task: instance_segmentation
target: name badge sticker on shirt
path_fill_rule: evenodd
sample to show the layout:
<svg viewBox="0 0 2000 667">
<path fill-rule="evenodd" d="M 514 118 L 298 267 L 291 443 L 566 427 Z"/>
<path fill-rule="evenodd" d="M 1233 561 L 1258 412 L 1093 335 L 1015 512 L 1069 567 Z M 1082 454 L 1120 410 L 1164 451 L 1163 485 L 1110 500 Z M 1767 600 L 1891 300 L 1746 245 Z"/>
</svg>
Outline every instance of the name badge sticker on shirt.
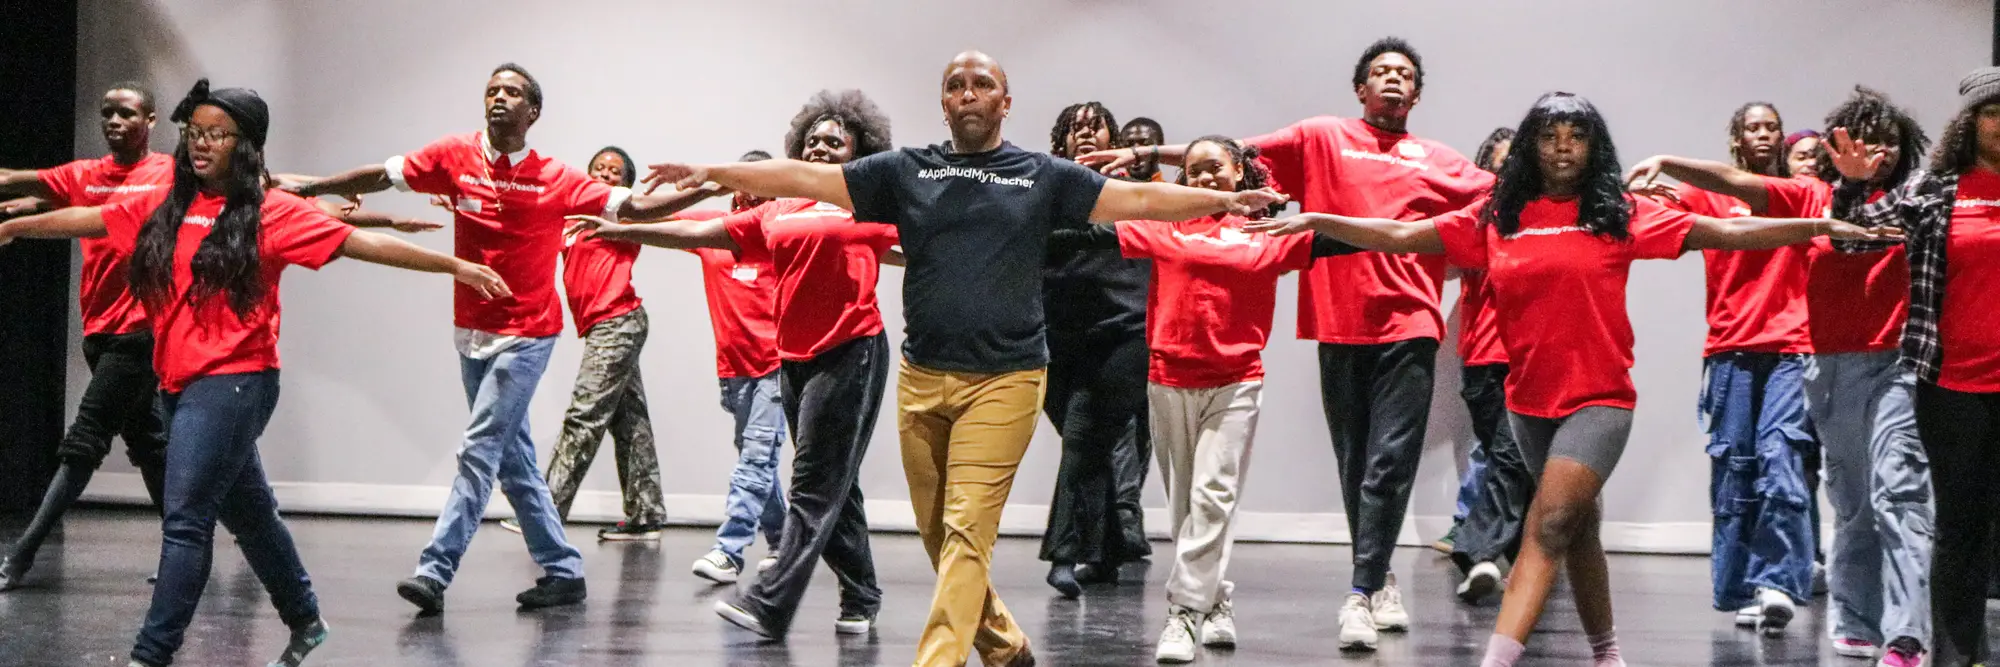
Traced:
<svg viewBox="0 0 2000 667">
<path fill-rule="evenodd" d="M 730 274 L 731 278 L 743 283 L 752 283 L 757 279 L 758 271 L 756 267 L 752 266 L 738 265 L 733 268 Z"/>
<path fill-rule="evenodd" d="M 1406 140 L 1398 143 L 1397 150 L 1404 158 L 1415 160 L 1421 160 L 1426 156 L 1426 152 L 1422 146 L 1415 142 Z"/>
<path fill-rule="evenodd" d="M 462 196 L 456 199 L 455 206 L 458 211 L 468 213 L 479 213 L 483 211 L 483 201 L 475 198 Z"/>
</svg>

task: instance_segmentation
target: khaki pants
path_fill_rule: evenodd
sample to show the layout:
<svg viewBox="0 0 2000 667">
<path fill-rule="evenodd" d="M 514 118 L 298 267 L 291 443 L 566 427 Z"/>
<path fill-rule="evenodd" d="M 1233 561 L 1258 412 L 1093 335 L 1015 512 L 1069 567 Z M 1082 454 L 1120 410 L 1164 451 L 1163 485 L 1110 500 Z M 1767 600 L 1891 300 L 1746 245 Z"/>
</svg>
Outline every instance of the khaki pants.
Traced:
<svg viewBox="0 0 2000 667">
<path fill-rule="evenodd" d="M 1175 545 L 1174 563 L 1166 585 L 1170 604 L 1204 614 L 1230 599 L 1234 584 L 1225 578 L 1233 540 L 1231 528 L 1250 458 L 1261 400 L 1262 381 L 1249 381 L 1216 388 L 1184 389 L 1154 384 L 1148 385 L 1149 409 L 1154 447 L 1167 488 Z"/>
<path fill-rule="evenodd" d="M 1004 665 L 1027 647 L 1027 639 L 992 589 L 988 573 L 1003 507 L 1036 425 L 1046 384 L 1046 369 L 990 374 L 933 371 L 904 361 L 899 371 L 898 423 L 906 475 L 919 531 L 938 575 L 931 611 L 920 639 L 915 664 L 921 667 L 960 667 L 975 648 L 989 667 Z"/>
</svg>

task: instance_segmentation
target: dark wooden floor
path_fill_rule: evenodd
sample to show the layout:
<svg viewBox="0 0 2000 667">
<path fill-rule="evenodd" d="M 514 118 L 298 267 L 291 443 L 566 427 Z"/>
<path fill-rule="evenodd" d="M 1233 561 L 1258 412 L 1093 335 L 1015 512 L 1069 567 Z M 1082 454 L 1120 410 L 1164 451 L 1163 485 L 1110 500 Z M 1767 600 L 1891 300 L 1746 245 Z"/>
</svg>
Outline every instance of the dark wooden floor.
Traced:
<svg viewBox="0 0 2000 667">
<path fill-rule="evenodd" d="M 291 521 L 334 635 L 308 664 L 321 666 L 766 665 L 908 665 L 930 598 L 933 576 L 913 535 L 879 535 L 875 548 L 886 600 L 875 635 L 840 639 L 831 628 L 836 611 L 832 577 L 818 577 L 788 643 L 764 644 L 716 619 L 709 607 L 724 590 L 692 578 L 686 567 L 709 546 L 708 530 L 676 529 L 659 545 L 597 544 L 590 526 L 571 529 L 585 555 L 592 598 L 582 607 L 518 614 L 511 597 L 538 576 L 518 537 L 489 526 L 479 534 L 440 617 L 420 618 L 391 589 L 410 572 L 431 528 L 427 521 L 300 517 Z M 1234 556 L 1241 649 L 1206 654 L 1197 665 L 1367 664 L 1376 665 L 1476 665 L 1498 607 L 1463 607 L 1452 598 L 1450 567 L 1427 550 L 1402 549 L 1398 562 L 1416 626 L 1408 636 L 1386 636 L 1378 653 L 1343 657 L 1334 649 L 1334 618 L 1347 574 L 1345 546 L 1253 545 L 1239 546 Z M 47 547 L 25 588 L 0 595 L 0 665 L 122 665 L 150 595 L 144 581 L 157 557 L 157 521 L 142 513 L 108 510 L 80 511 Z M 1620 635 L 1631 665 L 1868 665 L 1827 652 L 1819 609 L 1807 611 L 1786 638 L 1766 641 L 1732 627 L 1730 616 L 1707 610 L 1707 564 L 1704 558 L 1615 556 L 1613 562 Z M 1092 589 L 1079 601 L 1060 600 L 1043 583 L 1034 541 L 1006 540 L 1000 545 L 994 581 L 1034 640 L 1043 665 L 1147 665 L 1166 610 L 1160 587 L 1165 568 L 1127 568 L 1125 584 Z M 279 651 L 286 635 L 250 572 L 224 537 L 212 580 L 179 665 L 261 665 Z M 1531 665 L 1587 664 L 1588 653 L 1570 603 L 1554 602 L 1530 648 Z M 10 541 L 19 526 L 7 525 L 0 536 Z"/>
</svg>

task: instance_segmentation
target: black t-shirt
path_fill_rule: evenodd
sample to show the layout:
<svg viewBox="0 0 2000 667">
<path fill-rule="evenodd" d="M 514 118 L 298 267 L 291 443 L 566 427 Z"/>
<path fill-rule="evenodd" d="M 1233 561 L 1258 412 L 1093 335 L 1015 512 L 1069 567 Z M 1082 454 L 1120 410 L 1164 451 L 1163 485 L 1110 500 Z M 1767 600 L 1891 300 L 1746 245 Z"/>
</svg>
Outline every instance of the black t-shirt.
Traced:
<svg viewBox="0 0 2000 667">
<path fill-rule="evenodd" d="M 955 155 L 947 144 L 882 153 L 849 163 L 843 167 L 856 221 L 896 224 L 907 263 L 904 284 L 906 335 L 903 353 L 910 362 L 933 370 L 998 373 L 1045 367 L 1048 362 L 1045 316 L 1041 293 L 1048 235 L 1055 229 L 1085 226 L 1106 178 L 1084 166 L 1003 143 L 997 150 Z"/>
<path fill-rule="evenodd" d="M 1119 337 L 1144 335 L 1145 316 L 1152 269 L 1150 260 L 1126 259 L 1115 245 L 1111 248 L 1066 252 L 1052 251 L 1045 269 L 1043 294 L 1050 335 L 1055 338 L 1100 335 Z"/>
</svg>

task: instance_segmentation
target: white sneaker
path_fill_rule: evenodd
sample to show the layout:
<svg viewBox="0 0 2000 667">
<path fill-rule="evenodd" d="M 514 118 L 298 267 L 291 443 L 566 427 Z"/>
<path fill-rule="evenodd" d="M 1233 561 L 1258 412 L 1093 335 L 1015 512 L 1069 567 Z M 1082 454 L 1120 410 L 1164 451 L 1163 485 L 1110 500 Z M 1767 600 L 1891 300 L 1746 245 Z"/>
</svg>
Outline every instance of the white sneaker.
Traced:
<svg viewBox="0 0 2000 667">
<path fill-rule="evenodd" d="M 757 573 L 762 574 L 776 566 L 778 559 L 772 555 L 767 555 L 759 561 L 756 567 Z"/>
<path fill-rule="evenodd" d="M 1237 636 L 1232 607 L 1228 601 L 1222 601 L 1202 619 L 1200 627 L 1200 639 L 1203 646 L 1214 648 L 1232 648 L 1236 646 Z"/>
<path fill-rule="evenodd" d="M 1339 613 L 1339 648 L 1344 651 L 1374 651 L 1379 638 L 1376 622 L 1370 606 L 1369 598 L 1358 593 L 1349 593 Z"/>
<path fill-rule="evenodd" d="M 835 628 L 836 634 L 847 635 L 864 635 L 870 632 L 874 619 L 856 614 L 857 615 L 843 615 L 836 620 Z"/>
<path fill-rule="evenodd" d="M 1161 663 L 1190 663 L 1195 659 L 1196 646 L 1194 636 L 1194 625 L 1197 619 L 1195 613 L 1185 608 L 1176 606 L 1170 612 L 1156 648 L 1156 660 Z"/>
<path fill-rule="evenodd" d="M 1472 567 L 1456 591 L 1458 596 L 1464 603 L 1475 603 L 1492 594 L 1500 588 L 1501 572 L 1495 563 L 1488 561 L 1479 563 Z"/>
<path fill-rule="evenodd" d="M 1760 616 L 1757 626 L 1766 637 L 1780 636 L 1795 614 L 1795 604 L 1788 594 L 1773 589 L 1758 588 L 1758 605 L 1760 609 Z"/>
<path fill-rule="evenodd" d="M 695 561 L 692 566 L 692 573 L 696 576 L 716 584 L 732 584 L 737 582 L 740 576 L 740 568 L 724 554 L 719 551 L 711 551 Z"/>
<path fill-rule="evenodd" d="M 1404 606 L 1394 575 L 1390 574 L 1386 580 L 1383 588 L 1375 592 L 1370 598 L 1373 622 L 1378 630 L 1393 632 L 1407 632 L 1410 622 L 1408 611 Z"/>
<path fill-rule="evenodd" d="M 1735 626 L 1747 628 L 1753 628 L 1758 626 L 1761 618 L 1762 607 L 1758 605 L 1754 604 L 1737 610 L 1735 618 Z"/>
</svg>

